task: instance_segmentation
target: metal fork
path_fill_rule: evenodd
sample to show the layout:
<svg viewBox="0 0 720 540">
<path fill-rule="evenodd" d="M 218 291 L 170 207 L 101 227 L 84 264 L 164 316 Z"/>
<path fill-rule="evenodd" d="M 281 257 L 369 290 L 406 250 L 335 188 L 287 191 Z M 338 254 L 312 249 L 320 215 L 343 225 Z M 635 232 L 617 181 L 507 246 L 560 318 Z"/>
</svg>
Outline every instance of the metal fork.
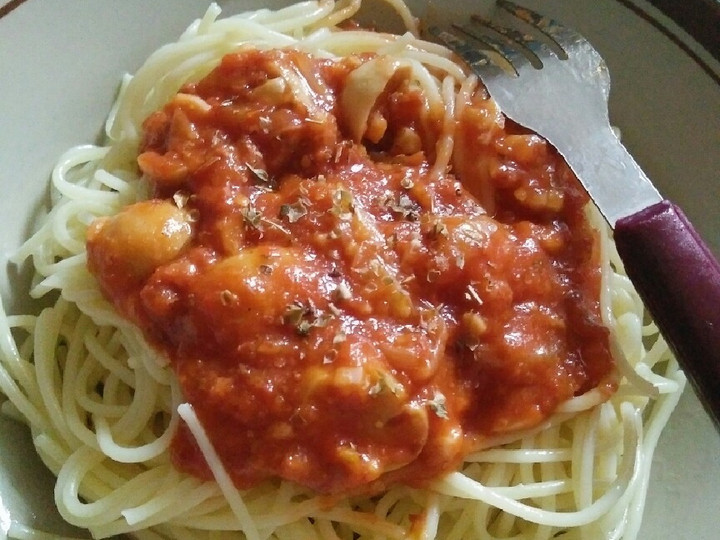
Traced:
<svg viewBox="0 0 720 540">
<path fill-rule="evenodd" d="M 626 271 L 693 384 L 716 426 L 720 431 L 720 265 L 680 209 L 662 197 L 616 136 L 609 123 L 608 104 L 610 77 L 603 58 L 581 34 L 556 21 L 507 0 L 497 0 L 496 5 L 511 16 L 512 28 L 474 14 L 466 24 L 453 24 L 446 28 L 430 26 L 427 33 L 460 56 L 478 76 L 504 113 L 518 123 L 546 138 L 566 160 L 614 231 L 615 242 Z"/>
<path fill-rule="evenodd" d="M 581 181 L 593 182 L 593 186 L 586 186 L 606 219 L 613 227 L 618 219 L 661 200 L 660 195 L 614 134 L 609 122 L 608 105 L 610 78 L 605 62 L 588 41 L 575 31 L 553 20 L 508 1 L 499 0 L 496 5 L 508 12 L 527 27 L 521 30 L 499 25 L 475 14 L 467 24 L 453 24 L 450 30 L 431 27 L 429 32 L 464 59 L 480 78 L 493 98 L 507 116 L 549 140 L 568 162 Z M 617 185 L 624 185 L 623 196 L 619 198 Z M 546 38 L 545 42 L 531 34 L 532 30 Z M 595 181 L 594 178 L 615 178 L 615 181 Z"/>
</svg>

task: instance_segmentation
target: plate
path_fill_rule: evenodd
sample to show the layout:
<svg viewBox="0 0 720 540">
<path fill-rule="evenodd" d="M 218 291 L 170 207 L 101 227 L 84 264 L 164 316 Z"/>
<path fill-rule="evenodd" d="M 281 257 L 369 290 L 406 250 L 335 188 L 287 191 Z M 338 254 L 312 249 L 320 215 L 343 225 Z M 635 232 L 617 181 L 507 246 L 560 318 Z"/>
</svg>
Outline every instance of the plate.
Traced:
<svg viewBox="0 0 720 540">
<path fill-rule="evenodd" d="M 197 0 L 127 0 L 120 2 L 109 0 L 16 0 L 0 4 L 0 172 L 2 231 L 0 242 L 3 272 L 0 278 L 0 291 L 7 313 L 18 313 L 27 308 L 28 268 L 9 265 L 8 257 L 31 232 L 33 221 L 47 205 L 49 172 L 58 156 L 68 147 L 97 140 L 123 73 L 136 71 L 145 57 L 162 44 L 175 39 L 192 20 L 203 14 L 208 4 Z M 611 117 L 631 152 L 664 195 L 682 206 L 716 254 L 720 254 L 720 64 L 712 30 L 720 25 L 720 8 L 714 0 L 700 0 L 683 4 L 687 14 L 695 3 L 715 19 L 691 22 L 692 16 L 681 20 L 706 28 L 697 35 L 715 55 L 651 4 L 640 0 L 524 0 L 526 4 L 575 27 L 593 42 L 606 60 L 612 76 Z M 641 539 L 667 538 L 705 540 L 717 538 L 717 502 L 720 498 L 720 437 L 691 390 L 687 390 L 664 432 L 655 455 Z M 63 523 L 56 513 L 52 498 L 53 479 L 34 455 L 27 430 L 11 420 L 0 417 L 0 538 L 12 519 L 55 534 L 82 535 Z M 473 10 L 490 11 L 490 2 L 455 0 L 433 4 L 410 2 L 418 14 L 430 11 L 439 16 L 458 17 Z M 281 7 L 286 1 L 234 0 L 218 2 L 228 14 L 256 7 Z M 381 11 L 371 11 L 370 20 L 385 21 Z"/>
</svg>

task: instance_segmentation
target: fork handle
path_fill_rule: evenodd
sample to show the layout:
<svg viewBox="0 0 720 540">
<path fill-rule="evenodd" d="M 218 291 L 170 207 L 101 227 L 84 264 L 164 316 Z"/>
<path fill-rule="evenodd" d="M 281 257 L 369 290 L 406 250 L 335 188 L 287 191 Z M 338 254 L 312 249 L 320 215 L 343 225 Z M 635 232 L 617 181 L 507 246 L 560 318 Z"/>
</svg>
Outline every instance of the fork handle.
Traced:
<svg viewBox="0 0 720 540">
<path fill-rule="evenodd" d="M 720 265 L 680 208 L 666 200 L 617 221 L 614 234 L 616 245 L 627 273 L 694 387 L 716 427 L 720 432 Z"/>
</svg>

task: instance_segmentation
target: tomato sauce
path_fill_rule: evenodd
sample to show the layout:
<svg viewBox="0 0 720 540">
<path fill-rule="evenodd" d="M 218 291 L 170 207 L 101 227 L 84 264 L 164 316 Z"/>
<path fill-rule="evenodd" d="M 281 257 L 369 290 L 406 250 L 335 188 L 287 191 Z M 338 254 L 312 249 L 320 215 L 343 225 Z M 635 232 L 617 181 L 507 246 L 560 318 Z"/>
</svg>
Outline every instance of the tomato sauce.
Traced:
<svg viewBox="0 0 720 540">
<path fill-rule="evenodd" d="M 508 121 L 480 88 L 458 113 L 452 169 L 440 174 L 431 173 L 443 116 L 428 106 L 409 73 L 399 70 L 374 104 L 361 139 L 356 141 L 340 101 L 350 73 L 374 57 L 354 56 L 338 60 L 319 59 L 298 51 L 243 49 L 227 56 L 205 79 L 185 86 L 166 106 L 146 119 L 138 161 L 152 198 L 92 224 L 87 241 L 89 266 L 107 297 L 169 358 L 187 402 L 191 403 L 230 476 L 241 489 L 278 476 L 326 493 L 374 492 L 396 482 L 421 486 L 459 465 L 467 453 L 487 445 L 494 437 L 538 425 L 564 401 L 599 386 L 611 393 L 615 379 L 607 332 L 599 317 L 600 273 L 596 238 L 583 213 L 588 198 L 564 162 L 545 141 Z M 188 429 L 181 426 L 171 446 L 174 463 L 180 469 L 206 479 L 212 476 Z"/>
</svg>

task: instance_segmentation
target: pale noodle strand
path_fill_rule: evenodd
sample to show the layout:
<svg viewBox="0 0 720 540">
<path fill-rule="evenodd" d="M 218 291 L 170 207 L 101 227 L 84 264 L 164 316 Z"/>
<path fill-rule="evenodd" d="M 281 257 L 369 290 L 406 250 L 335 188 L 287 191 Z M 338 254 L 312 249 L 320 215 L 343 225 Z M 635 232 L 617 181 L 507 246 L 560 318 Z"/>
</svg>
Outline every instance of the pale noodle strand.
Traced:
<svg viewBox="0 0 720 540">
<path fill-rule="evenodd" d="M 206 461 L 235 516 L 241 524 L 241 529 L 249 540 L 259 540 L 260 536 L 251 516 L 248 512 L 247 507 L 240 494 L 225 471 L 220 460 L 190 404 L 185 403 L 178 406 L 178 412 L 192 433 L 200 448 Z"/>
<path fill-rule="evenodd" d="M 314 514 L 321 518 L 350 525 L 358 530 L 369 530 L 373 532 L 373 536 L 382 536 L 393 539 L 402 539 L 407 537 L 407 531 L 403 528 L 391 522 L 373 519 L 373 516 L 363 512 L 358 512 L 351 509 L 339 507 L 335 507 L 325 511 L 320 511 Z"/>
<path fill-rule="evenodd" d="M 597 408 L 578 417 L 573 444 L 573 455 L 571 476 L 573 480 L 575 504 L 578 508 L 588 507 L 592 501 L 593 480 L 596 439 L 595 435 L 596 423 L 600 413 L 600 408 Z"/>
<path fill-rule="evenodd" d="M 346 0 L 342 3 L 346 4 L 338 8 L 336 4 L 335 8 L 323 19 L 322 24 L 324 27 L 331 26 L 335 26 L 353 17 L 359 10 L 361 6 L 361 0 Z M 338 2 L 339 5 L 342 2 Z"/>
<path fill-rule="evenodd" d="M 573 452 L 568 448 L 563 448 L 515 449 L 498 448 L 483 451 L 473 455 L 474 461 L 518 463 L 536 463 L 555 462 L 570 461 Z"/>
<path fill-rule="evenodd" d="M 53 187 L 62 195 L 72 200 L 87 200 L 104 203 L 112 202 L 116 200 L 116 194 L 109 191 L 102 191 L 95 188 L 86 187 L 76 182 L 72 182 L 68 180 L 68 174 L 74 168 L 82 164 L 100 161 L 108 151 L 109 149 L 90 145 L 86 145 L 73 148 L 61 156 L 60 160 L 53 170 L 51 178 Z"/>
<path fill-rule="evenodd" d="M 78 402 L 75 387 L 78 381 L 87 379 L 78 377 L 86 362 L 91 365 L 85 354 L 83 335 L 92 330 L 94 326 L 88 317 L 81 315 L 78 319 L 68 342 L 69 347 L 66 357 L 62 382 L 61 399 L 61 405 L 68 429 L 74 438 L 81 444 L 98 449 L 95 440 L 95 434 L 87 425 L 85 413 L 86 409 Z"/>
<path fill-rule="evenodd" d="M 27 423 L 39 429 L 49 429 L 49 423 L 36 405 L 39 404 L 39 400 L 35 401 L 28 398 L 9 373 L 5 370 L 4 366 L 0 363 L 0 389 L 5 396 L 9 399 L 14 409 L 25 419 Z"/>
<path fill-rule="evenodd" d="M 6 383 L 8 389 L 21 387 L 24 391 L 28 398 L 28 406 L 32 407 L 31 403 L 39 401 L 40 394 L 34 375 L 34 366 L 26 360 L 13 338 L 11 329 L 22 329 L 26 332 L 31 332 L 35 325 L 37 318 L 33 316 L 16 316 L 8 317 L 5 313 L 2 303 L 0 303 L 0 352 L 4 361 L 0 364 L 0 376 Z M 12 394 L 19 397 L 23 395 L 17 391 Z M 2 385 L 3 392 L 10 396 L 5 390 L 6 386 Z"/>
<path fill-rule="evenodd" d="M 463 81 L 467 76 L 463 67 L 444 55 L 429 43 L 418 39 L 410 34 L 405 34 L 402 38 L 382 49 L 377 52 L 382 54 L 386 51 L 418 62 L 427 67 L 430 71 L 445 74 L 457 81 Z"/>
<path fill-rule="evenodd" d="M 62 354 L 58 350 L 58 341 L 60 337 L 62 316 L 69 307 L 65 302 L 60 301 L 54 308 L 47 308 L 40 313 L 37 322 L 37 327 L 43 328 L 43 332 L 35 332 L 33 353 L 38 385 L 42 399 L 42 403 L 51 423 L 50 431 L 54 433 L 61 438 L 68 448 L 73 448 L 75 441 L 68 428 L 61 404 L 60 387 L 60 367 L 57 361 L 57 355 Z"/>
<path fill-rule="evenodd" d="M 264 12 L 265 17 L 258 17 L 258 22 L 271 29 L 283 33 L 299 33 L 314 25 L 319 23 L 333 13 L 336 4 L 331 0 L 320 0 L 317 2 L 304 2 L 297 4 L 275 11 L 268 11 Z"/>
<path fill-rule="evenodd" d="M 151 442 L 142 446 L 128 447 L 122 446 L 114 440 L 108 421 L 105 417 L 99 416 L 95 418 L 95 426 L 98 446 L 103 453 L 115 461 L 122 463 L 140 463 L 149 461 L 158 456 L 169 449 L 170 443 L 178 424 L 178 417 L 173 415 L 167 428 L 164 430 L 162 435 Z"/>
<path fill-rule="evenodd" d="M 106 456 L 88 447 L 81 447 L 70 456 L 60 469 L 56 490 L 56 502 L 61 515 L 71 523 L 91 528 L 120 518 L 120 514 L 129 500 L 145 502 L 157 494 L 158 486 L 168 471 L 163 467 L 149 469 L 126 481 L 107 493 L 100 484 L 95 483 L 95 496 L 93 502 L 86 503 L 81 500 L 80 489 L 86 478 L 91 478 L 91 471 L 105 460 Z"/>
<path fill-rule="evenodd" d="M 148 528 L 162 523 L 171 521 L 210 498 L 217 495 L 217 487 L 209 483 L 203 483 L 194 478 L 177 478 L 177 472 L 169 475 L 164 481 L 159 495 L 141 505 L 120 511 L 126 523 L 123 525 L 124 531 L 117 529 L 113 531 L 108 530 L 102 535 L 111 534 L 117 534 L 140 528 Z"/>
<path fill-rule="evenodd" d="M 99 341 L 98 336 L 88 333 L 83 336 L 83 344 L 89 353 L 107 372 L 111 372 L 123 382 L 126 386 L 134 388 L 136 384 L 136 377 L 134 371 L 127 366 L 127 360 L 108 353 Z"/>
<path fill-rule="evenodd" d="M 662 395 L 653 406 L 650 417 L 646 422 L 641 454 L 644 456 L 644 462 L 639 472 L 638 484 L 628 513 L 627 538 L 635 538 L 639 531 L 644 508 L 651 469 L 651 462 L 661 431 L 667 423 L 672 412 L 677 405 L 686 383 L 685 375 L 680 371 L 675 371 L 673 378 L 678 386 L 678 391 Z"/>
<path fill-rule="evenodd" d="M 482 500 L 495 507 L 534 523 L 565 527 L 581 526 L 597 519 L 607 512 L 620 497 L 632 479 L 639 452 L 638 441 L 641 424 L 639 414 L 629 406 L 623 404 L 623 419 L 625 439 L 625 450 L 620 472 L 616 481 L 601 497 L 593 502 L 590 506 L 574 512 L 550 512 L 540 508 L 528 506 L 508 497 L 503 496 L 481 484 L 466 477 L 461 477 L 460 473 L 453 473 L 434 486 L 438 492 L 458 497 L 472 498 Z"/>
<path fill-rule="evenodd" d="M 392 36 L 385 34 L 372 34 L 362 31 L 355 31 L 335 32 L 319 30 L 294 44 L 298 49 L 322 56 L 344 56 L 355 53 L 359 50 L 365 50 L 369 52 L 379 52 L 384 48 L 395 43 Z"/>
<path fill-rule="evenodd" d="M 179 416 L 175 409 L 168 415 L 170 419 L 159 436 L 151 432 L 147 438 L 151 441 L 143 445 L 131 447 L 123 446 L 114 440 L 113 432 L 119 433 L 120 440 L 129 442 L 137 439 L 141 432 L 148 432 L 147 428 L 152 422 L 152 418 L 158 411 L 158 405 L 157 400 L 162 398 L 163 394 L 158 391 L 157 384 L 142 372 L 137 379 L 143 382 L 134 390 L 131 405 L 120 408 L 123 412 L 118 420 L 113 422 L 112 429 L 109 423 L 114 418 L 103 415 L 93 415 L 96 430 L 97 444 L 106 455 L 120 463 L 137 463 L 148 462 L 168 451 L 170 443 L 179 423 Z M 179 391 L 175 383 L 169 390 L 172 396 L 169 401 L 171 405 L 180 401 Z M 152 408 L 146 405 L 152 403 Z"/>
<path fill-rule="evenodd" d="M 650 382 L 637 373 L 632 364 L 642 359 L 642 339 L 637 340 L 637 335 L 633 335 L 632 328 L 642 324 L 644 309 L 641 303 L 632 300 L 623 304 L 623 297 L 628 299 L 637 298 L 628 279 L 623 281 L 624 288 L 619 285 L 618 273 L 613 271 L 611 265 L 616 265 L 614 245 L 610 240 L 609 228 L 595 205 L 588 205 L 586 214 L 592 225 L 601 232 L 600 237 L 601 260 L 605 262 L 602 269 L 600 302 L 603 323 L 610 329 L 610 342 L 611 350 L 620 374 L 642 394 L 654 397 L 658 396 L 658 389 Z M 634 359 L 628 356 L 635 354 Z"/>
<path fill-rule="evenodd" d="M 444 114 L 442 126 L 442 131 L 439 136 L 436 145 L 436 159 L 429 173 L 430 177 L 439 177 L 449 170 L 454 146 L 454 140 L 456 120 L 455 115 L 455 81 L 447 76 L 442 83 L 442 95 L 444 107 Z"/>
<path fill-rule="evenodd" d="M 91 415 L 99 415 L 108 418 L 113 418 L 121 416 L 125 409 L 125 405 L 118 403 L 104 403 L 105 393 L 101 396 L 98 394 L 97 389 L 102 383 L 102 378 L 104 374 L 101 370 L 101 366 L 91 358 L 86 358 L 77 372 L 76 378 L 73 382 L 74 388 L 72 399 L 76 401 L 80 408 Z M 93 445 L 96 444 L 94 432 L 83 425 L 92 439 L 85 444 Z M 84 440 L 86 436 L 75 435 Z"/>
</svg>

